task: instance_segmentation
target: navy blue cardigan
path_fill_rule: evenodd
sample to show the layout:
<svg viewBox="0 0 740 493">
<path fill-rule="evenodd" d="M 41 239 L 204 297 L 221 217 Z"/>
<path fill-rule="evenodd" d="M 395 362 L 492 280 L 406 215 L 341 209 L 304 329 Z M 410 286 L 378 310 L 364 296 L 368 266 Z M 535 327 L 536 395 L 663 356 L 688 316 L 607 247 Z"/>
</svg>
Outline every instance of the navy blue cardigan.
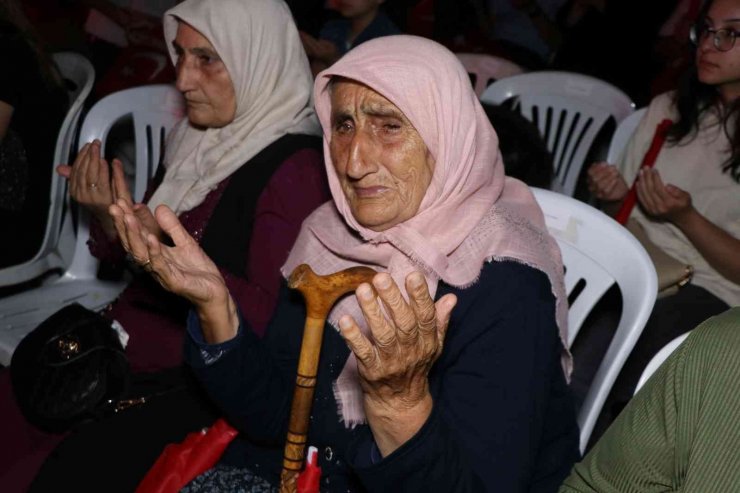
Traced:
<svg viewBox="0 0 740 493">
<path fill-rule="evenodd" d="M 555 492 L 578 456 L 578 432 L 573 404 L 560 364 L 561 346 L 555 321 L 554 299 L 546 274 L 524 265 L 510 261 L 486 263 L 476 284 L 461 290 L 440 282 L 436 297 L 452 292 L 458 297 L 441 355 L 428 375 L 435 408 L 420 432 L 386 458 L 379 458 L 369 426 L 363 425 L 348 430 L 339 420 L 331 384 L 341 372 L 350 350 L 333 327 L 326 325 L 308 441 L 319 448 L 323 491 L 521 492 Z M 278 480 L 305 313 L 301 296 L 283 287 L 278 307 L 263 341 L 242 326 L 235 338 L 219 346 L 204 345 L 197 318 L 191 313 L 186 358 L 214 400 L 244 437 L 234 442 L 222 459 L 224 463 L 249 468 L 276 485 Z M 206 353 L 221 355 L 209 363 Z"/>
</svg>

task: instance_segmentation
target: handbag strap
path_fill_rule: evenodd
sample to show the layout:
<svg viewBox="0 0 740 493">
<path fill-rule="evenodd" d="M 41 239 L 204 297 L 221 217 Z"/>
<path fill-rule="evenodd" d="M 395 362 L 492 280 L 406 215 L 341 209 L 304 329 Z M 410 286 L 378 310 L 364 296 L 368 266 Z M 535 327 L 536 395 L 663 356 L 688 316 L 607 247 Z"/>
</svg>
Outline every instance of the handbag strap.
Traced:
<svg viewBox="0 0 740 493">
<path fill-rule="evenodd" d="M 643 159 L 640 169 L 653 167 L 660 151 L 667 136 L 667 132 L 673 123 L 670 119 L 664 119 L 657 125 L 656 130 L 651 143 Z M 639 172 L 634 180 L 630 189 L 620 209 L 615 217 L 616 221 L 623 225 L 626 223 L 637 201 L 636 185 L 639 177 Z"/>
</svg>

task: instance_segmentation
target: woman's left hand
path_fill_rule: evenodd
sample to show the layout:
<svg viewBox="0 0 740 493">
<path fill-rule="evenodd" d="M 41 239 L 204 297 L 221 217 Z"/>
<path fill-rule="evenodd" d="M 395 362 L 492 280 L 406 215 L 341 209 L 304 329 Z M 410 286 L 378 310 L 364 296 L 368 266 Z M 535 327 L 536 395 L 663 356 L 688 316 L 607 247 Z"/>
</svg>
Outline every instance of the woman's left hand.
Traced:
<svg viewBox="0 0 740 493">
<path fill-rule="evenodd" d="M 407 276 L 406 285 L 409 301 L 405 301 L 398 287 L 388 273 L 375 275 L 373 285 L 389 316 L 385 316 L 370 286 L 364 283 L 355 292 L 373 338 L 366 337 L 352 318 L 346 315 L 340 319 L 341 334 L 357 358 L 361 385 L 363 389 L 365 411 L 377 445 L 384 457 L 411 438 L 422 426 L 431 412 L 432 402 L 428 382 L 428 372 L 441 353 L 451 313 L 457 301 L 455 295 L 446 295 L 434 304 L 422 273 L 414 272 Z"/>
<path fill-rule="evenodd" d="M 144 228 L 140 220 L 129 204 L 124 200 L 120 199 L 109 208 L 117 231 L 133 260 L 152 275 L 164 289 L 183 297 L 192 303 L 200 319 L 205 340 L 211 344 L 223 342 L 230 339 L 236 334 L 238 327 L 238 318 L 235 305 L 219 269 L 184 228 L 173 211 L 160 204 L 154 214 L 160 228 L 172 239 L 174 246 L 163 245 L 156 236 Z"/>
<path fill-rule="evenodd" d="M 691 195 L 687 192 L 675 186 L 664 184 L 657 170 L 646 168 L 642 168 L 637 182 L 636 189 L 639 202 L 646 214 L 657 219 L 669 221 L 675 224 L 680 223 L 693 210 Z"/>
</svg>

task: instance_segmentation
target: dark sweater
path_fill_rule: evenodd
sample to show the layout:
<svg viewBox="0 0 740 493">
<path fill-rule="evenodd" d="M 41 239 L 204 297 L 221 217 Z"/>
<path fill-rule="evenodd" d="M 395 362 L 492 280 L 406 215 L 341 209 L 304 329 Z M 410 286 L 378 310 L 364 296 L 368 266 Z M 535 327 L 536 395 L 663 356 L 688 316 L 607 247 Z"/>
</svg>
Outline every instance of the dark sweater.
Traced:
<svg viewBox="0 0 740 493">
<path fill-rule="evenodd" d="M 356 37 L 352 42 L 348 42 L 351 34 L 351 22 L 347 19 L 337 19 L 328 21 L 322 28 L 318 38 L 327 40 L 331 42 L 336 46 L 339 55 L 344 55 L 351 49 L 367 41 L 380 37 L 398 34 L 402 33 L 394 23 L 382 12 L 378 12 L 376 16 L 368 26 L 360 33 Z"/>
<path fill-rule="evenodd" d="M 434 411 L 420 431 L 393 454 L 373 461 L 374 442 L 368 425 L 347 429 L 339 420 L 332 387 L 350 352 L 334 327 L 326 326 L 308 441 L 319 448 L 323 489 L 330 491 L 459 491 L 482 492 L 555 491 L 578 456 L 578 432 L 574 409 L 560 363 L 561 347 L 554 315 L 554 300 L 546 274 L 516 262 L 495 262 L 484 265 L 479 281 L 467 289 L 456 289 L 440 281 L 436 297 L 455 292 L 459 301 L 453 312 L 442 353 L 429 375 Z M 203 345 L 198 320 L 191 312 L 186 357 L 204 385 L 234 425 L 242 431 L 245 439 L 234 442 L 221 461 L 251 469 L 275 484 L 278 479 L 305 312 L 302 300 L 284 286 L 276 313 L 262 341 L 242 327 L 235 338 L 217 347 Z M 216 353 L 225 350 L 211 365 L 204 362 L 204 352 Z"/>
</svg>

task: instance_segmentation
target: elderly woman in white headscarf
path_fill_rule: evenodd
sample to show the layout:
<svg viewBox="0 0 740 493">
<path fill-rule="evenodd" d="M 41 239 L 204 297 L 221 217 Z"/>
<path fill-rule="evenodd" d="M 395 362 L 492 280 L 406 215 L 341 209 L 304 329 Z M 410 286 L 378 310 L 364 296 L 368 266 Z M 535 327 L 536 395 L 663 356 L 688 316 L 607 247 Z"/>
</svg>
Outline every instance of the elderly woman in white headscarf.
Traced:
<svg viewBox="0 0 740 493">
<path fill-rule="evenodd" d="M 261 335 L 276 305 L 282 277 L 280 272 L 305 217 L 329 197 L 321 150 L 320 127 L 312 106 L 312 75 L 289 9 L 282 0 L 187 0 L 167 12 L 164 22 L 166 40 L 177 71 L 177 87 L 184 96 L 187 116 L 169 134 L 165 156 L 148 203 L 132 204 L 120 163 L 115 159 L 110 166 L 101 158 L 99 141 L 86 145 L 72 166 L 61 166 L 59 172 L 68 178 L 72 197 L 91 212 L 94 224 L 92 252 L 110 259 L 122 239 L 121 260 L 129 245 L 117 234 L 109 209 L 121 217 L 124 209 L 133 213 L 145 231 L 164 241 L 169 241 L 151 213 L 161 203 L 173 210 L 189 234 L 217 264 L 219 274 L 252 330 Z M 45 468 L 45 482 L 38 480 L 38 489 L 49 483 L 63 490 L 59 474 L 72 479 L 78 467 L 85 469 L 75 480 L 90 482 L 68 484 L 70 491 L 133 491 L 137 482 L 136 465 L 139 460 L 145 472 L 153 457 L 146 452 L 149 443 L 157 455 L 166 442 L 179 441 L 186 432 L 210 424 L 214 418 L 198 393 L 184 400 L 168 395 L 167 399 L 189 409 L 174 416 L 162 415 L 148 427 L 144 438 L 136 434 L 125 417 L 76 435 L 63 445 L 70 455 L 56 454 Z M 188 305 L 161 288 L 146 272 L 139 272 L 106 315 L 119 321 L 130 336 L 126 353 L 134 372 L 173 368 L 180 364 Z M 133 261 L 147 268 L 146 257 L 132 256 Z M 88 447 L 98 434 L 105 443 Z M 5 422 L 14 434 L 20 425 Z"/>
<path fill-rule="evenodd" d="M 109 207 L 118 200 L 124 200 L 151 233 L 163 240 L 164 235 L 150 212 L 163 203 L 176 212 L 186 228 L 224 272 L 230 288 L 254 330 L 262 333 L 275 305 L 279 284 L 279 269 L 295 239 L 303 219 L 328 197 L 321 159 L 319 128 L 311 103 L 312 77 L 289 11 L 281 0 L 189 0 L 168 11 L 164 19 L 166 40 L 177 71 L 177 87 L 184 96 L 187 115 L 168 136 L 164 165 L 148 204 L 132 204 L 119 160 L 112 160 L 112 174 L 100 154 L 100 142 L 87 143 L 72 166 L 60 166 L 60 173 L 69 178 L 71 196 L 90 211 L 94 219 L 92 252 L 105 260 L 116 260 L 115 254 L 121 252 Z M 135 281 L 109 312 L 132 335 L 127 352 L 134 369 L 152 369 L 173 366 L 181 360 L 183 309 L 172 312 L 170 301 L 154 283 Z"/>
<path fill-rule="evenodd" d="M 314 89 L 317 112 L 323 128 L 326 164 L 333 200 L 309 216 L 282 272 L 286 275 L 305 262 L 321 275 L 354 266 L 369 266 L 380 272 L 333 308 L 326 325 L 307 442 L 318 447 L 323 491 L 555 491 L 578 454 L 574 408 L 565 381 L 571 362 L 564 348 L 566 313 L 560 253 L 529 190 L 520 182 L 504 177 L 497 139 L 471 87 L 467 74 L 454 55 L 434 42 L 410 36 L 391 36 L 364 43 L 317 77 Z M 285 289 L 264 341 L 254 337 L 214 266 L 166 207 L 159 207 L 155 218 L 174 240 L 172 247 L 143 232 L 131 211 L 116 220 L 120 235 L 127 237 L 136 256 L 149 259 L 153 273 L 165 287 L 193 302 L 187 358 L 209 393 L 245 438 L 233 444 L 220 465 L 197 478 L 183 491 L 265 491 L 277 483 L 305 311 L 303 303 Z"/>
</svg>

